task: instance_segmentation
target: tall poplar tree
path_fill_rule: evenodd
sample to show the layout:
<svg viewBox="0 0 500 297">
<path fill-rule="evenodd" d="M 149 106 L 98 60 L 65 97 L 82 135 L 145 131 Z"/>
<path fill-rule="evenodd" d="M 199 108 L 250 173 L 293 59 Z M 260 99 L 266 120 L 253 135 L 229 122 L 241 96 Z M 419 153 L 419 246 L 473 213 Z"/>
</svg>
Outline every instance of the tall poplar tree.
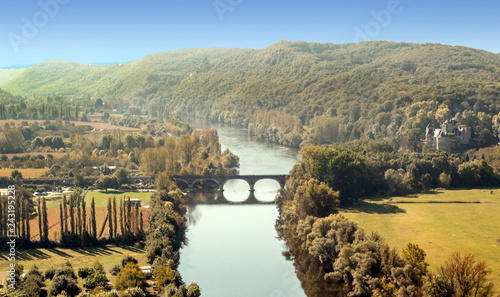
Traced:
<svg viewBox="0 0 500 297">
<path fill-rule="evenodd" d="M 19 199 L 19 203 L 21 208 L 20 211 L 20 217 L 19 217 L 21 224 L 21 235 L 23 239 L 26 238 L 25 219 L 25 213 L 27 210 L 25 207 L 24 198 L 23 200 L 20 196 Z"/>
<path fill-rule="evenodd" d="M 108 216 L 109 238 L 113 238 L 113 218 L 111 202 L 111 198 L 109 196 L 108 199 L 107 208 Z"/>
<path fill-rule="evenodd" d="M 63 240 L 64 232 L 64 221 L 63 210 L 62 203 L 61 203 L 59 208 L 60 212 L 60 242 L 64 241 Z"/>
<path fill-rule="evenodd" d="M 25 210 L 26 228 L 26 237 L 29 243 L 30 240 L 31 242 L 30 225 L 30 219 L 29 206 L 29 202 L 30 201 L 26 200 L 23 202 L 25 203 L 25 207 L 26 211 Z"/>
<path fill-rule="evenodd" d="M 75 221 L 73 208 L 74 206 L 74 195 L 70 195 L 69 207 L 70 225 L 71 229 L 71 233 L 72 235 L 75 234 Z"/>
<path fill-rule="evenodd" d="M 123 237 L 124 233 L 124 226 L 123 209 L 123 199 L 124 198 L 120 199 L 119 217 L 120 225 L 120 232 L 122 235 Z"/>
<path fill-rule="evenodd" d="M 66 195 L 63 195 L 63 213 L 64 229 L 64 233 L 67 233 L 68 231 L 68 221 L 67 206 L 67 202 Z"/>
<path fill-rule="evenodd" d="M 140 211 L 139 223 L 141 234 L 144 232 L 144 227 L 143 214 L 142 207 Z"/>
<path fill-rule="evenodd" d="M 138 204 L 135 204 L 134 211 L 134 231 L 136 235 L 137 235 L 139 228 L 139 208 Z"/>
<path fill-rule="evenodd" d="M 38 198 L 37 213 L 38 211 L 38 218 L 39 234 L 40 242 L 43 241 L 43 235 L 42 220 L 41 203 L 40 198 Z"/>
<path fill-rule="evenodd" d="M 47 209 L 45 197 L 43 197 L 42 200 L 42 204 L 43 222 L 43 229 L 44 241 L 48 241 L 48 237 L 49 227 L 48 222 Z"/>
<path fill-rule="evenodd" d="M 84 198 L 82 198 L 82 206 L 81 204 L 82 212 L 81 210 L 82 216 L 82 234 L 85 234 L 87 231 L 87 226 L 86 222 L 87 218 L 86 209 L 86 203 Z"/>
<path fill-rule="evenodd" d="M 116 198 L 117 197 L 113 196 L 113 222 L 114 230 L 113 228 L 114 234 L 115 239 L 117 235 L 117 211 Z"/>
<path fill-rule="evenodd" d="M 94 197 L 92 197 L 91 206 L 91 224 L 92 236 L 95 238 L 97 238 L 97 228 L 96 221 L 95 204 Z"/>
</svg>

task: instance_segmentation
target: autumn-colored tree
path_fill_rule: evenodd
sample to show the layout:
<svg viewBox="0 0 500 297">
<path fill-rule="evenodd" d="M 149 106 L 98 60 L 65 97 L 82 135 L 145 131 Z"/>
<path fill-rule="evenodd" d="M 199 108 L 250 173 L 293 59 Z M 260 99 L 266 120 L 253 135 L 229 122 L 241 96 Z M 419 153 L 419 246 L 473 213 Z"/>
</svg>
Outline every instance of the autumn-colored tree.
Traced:
<svg viewBox="0 0 500 297">
<path fill-rule="evenodd" d="M 438 270 L 438 275 L 431 278 L 429 289 L 430 296 L 462 296 L 466 297 L 479 296 L 483 297 L 494 296 L 493 284 L 488 281 L 488 277 L 491 272 L 484 261 L 477 262 L 473 254 L 469 253 L 462 255 L 455 252 Z M 453 295 L 447 295 L 451 293 Z"/>
<path fill-rule="evenodd" d="M 418 269 L 421 273 L 421 275 L 425 275 L 427 272 L 427 268 L 429 265 L 425 260 L 426 254 L 424 250 L 420 248 L 417 244 L 408 243 L 404 249 L 402 251 L 402 256 L 405 261 L 409 264 Z"/>
<path fill-rule="evenodd" d="M 116 279 L 115 283 L 115 287 L 119 290 L 123 290 L 127 288 L 133 287 L 137 287 L 144 288 L 146 285 L 146 279 L 144 273 L 140 270 L 138 265 L 130 262 L 125 265 L 127 266 L 122 268 Z"/>
</svg>

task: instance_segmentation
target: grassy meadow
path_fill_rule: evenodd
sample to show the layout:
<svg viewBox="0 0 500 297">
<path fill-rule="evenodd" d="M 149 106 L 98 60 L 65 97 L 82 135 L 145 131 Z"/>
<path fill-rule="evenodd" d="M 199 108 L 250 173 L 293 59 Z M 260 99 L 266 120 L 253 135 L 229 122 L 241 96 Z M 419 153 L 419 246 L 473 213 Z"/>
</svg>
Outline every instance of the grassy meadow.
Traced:
<svg viewBox="0 0 500 297">
<path fill-rule="evenodd" d="M 26 251 L 17 251 L 16 256 L 16 264 L 23 264 L 25 271 L 29 270 L 35 263 L 40 270 L 44 271 L 50 268 L 60 268 L 66 261 L 70 261 L 75 271 L 79 268 L 84 267 L 91 266 L 95 261 L 99 261 L 104 267 L 108 277 L 113 284 L 115 278 L 109 274 L 109 270 L 115 265 L 120 263 L 121 259 L 126 255 L 134 256 L 139 261 L 139 265 L 143 266 L 147 265 L 146 255 L 142 249 L 131 246 L 120 246 L 108 245 L 96 247 L 70 248 L 31 249 Z M 6 251 L 0 251 L 0 283 L 6 278 L 9 265 L 10 265 Z"/>
<path fill-rule="evenodd" d="M 398 197 L 390 197 L 366 199 L 349 208 L 342 209 L 341 213 L 358 224 L 368 232 L 377 231 L 386 241 L 391 246 L 400 251 L 409 242 L 415 243 L 425 250 L 431 271 L 434 271 L 448 259 L 452 253 L 456 251 L 462 253 L 473 252 L 477 260 L 484 260 L 492 271 L 491 278 L 495 285 L 496 292 L 500 292 L 500 189 L 444 190 L 439 189 L 431 193 Z"/>
</svg>

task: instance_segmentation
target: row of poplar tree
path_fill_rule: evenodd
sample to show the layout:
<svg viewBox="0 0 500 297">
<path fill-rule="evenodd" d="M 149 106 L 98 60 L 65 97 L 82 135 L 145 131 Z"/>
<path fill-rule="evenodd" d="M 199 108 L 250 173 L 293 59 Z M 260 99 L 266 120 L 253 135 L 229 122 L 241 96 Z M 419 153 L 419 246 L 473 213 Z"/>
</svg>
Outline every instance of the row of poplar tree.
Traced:
<svg viewBox="0 0 500 297">
<path fill-rule="evenodd" d="M 101 228 L 98 229 L 96 218 L 95 200 L 92 196 L 89 215 L 87 211 L 86 202 L 81 192 L 77 191 L 68 197 L 64 195 L 59 206 L 59 223 L 53 218 L 49 224 L 49 217 L 47 213 L 47 202 L 45 197 L 38 198 L 36 205 L 30 193 L 23 189 L 16 193 L 16 200 L 10 199 L 6 196 L 0 197 L 0 238 L 6 239 L 10 235 L 16 235 L 17 243 L 26 246 L 73 246 L 92 245 L 102 243 L 128 243 L 135 242 L 144 238 L 144 232 L 143 213 L 138 204 L 132 205 L 129 197 L 120 199 L 118 207 L 116 197 L 108 197 L 107 208 L 107 214 Z M 29 221 L 33 216 L 37 216 L 38 226 L 38 236 L 32 236 Z M 58 241 L 49 241 L 49 229 L 58 223 L 60 226 L 59 237 L 56 231 L 55 237 Z M 106 226 L 108 226 L 108 235 L 103 237 Z M 16 214 L 9 217 L 9 208 L 11 214 Z M 8 248 L 4 244 L 0 248 Z M 2 240 L 3 244 L 8 241 Z"/>
</svg>

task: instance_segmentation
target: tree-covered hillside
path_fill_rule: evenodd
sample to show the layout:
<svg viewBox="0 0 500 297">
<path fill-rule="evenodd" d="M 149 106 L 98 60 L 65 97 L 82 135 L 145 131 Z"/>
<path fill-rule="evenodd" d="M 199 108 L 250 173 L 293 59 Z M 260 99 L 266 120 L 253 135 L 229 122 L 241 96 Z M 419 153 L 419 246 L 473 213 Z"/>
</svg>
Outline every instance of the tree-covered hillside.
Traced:
<svg viewBox="0 0 500 297">
<path fill-rule="evenodd" d="M 437 44 L 414 44 L 376 41 L 342 45 L 298 42 L 280 42 L 262 50 L 253 50 L 239 56 L 223 59 L 207 72 L 195 74 L 187 78 L 175 89 L 172 97 L 181 112 L 229 122 L 249 124 L 253 133 L 285 144 L 297 145 L 301 141 L 317 144 L 364 138 L 381 138 L 390 137 L 401 142 L 409 130 L 416 135 L 422 133 L 429 122 L 435 125 L 454 115 L 465 124 L 471 126 L 477 134 L 485 128 L 493 132 L 491 120 L 500 110 L 500 55 L 465 47 L 456 47 Z M 289 120 L 283 121 L 264 111 L 279 110 L 286 117 L 295 116 L 303 124 L 311 127 L 306 137 L 301 129 L 292 129 Z"/>
<path fill-rule="evenodd" d="M 419 44 L 378 41 L 349 44 L 327 44 L 283 41 L 260 50 L 210 49 L 186 50 L 151 55 L 135 62 L 108 66 L 88 66 L 58 62 L 49 62 L 32 67 L 2 87 L 15 94 L 44 96 L 58 94 L 87 99 L 95 95 L 115 105 L 119 103 L 143 107 L 143 114 L 151 113 L 151 108 L 144 103 L 148 101 L 163 105 L 181 115 L 216 120 L 249 127 L 253 134 L 288 145 L 297 145 L 302 142 L 316 144 L 339 142 L 362 138 L 382 139 L 388 137 L 411 149 L 416 144 L 429 123 L 436 126 L 448 118 L 455 117 L 463 124 L 472 127 L 475 137 L 484 132 L 485 143 L 500 131 L 500 120 L 496 116 L 500 111 L 500 55 L 466 47 L 435 44 Z M 66 67 L 55 67 L 61 63 Z"/>
<path fill-rule="evenodd" d="M 160 90 L 165 90 L 176 84 L 203 65 L 213 63 L 223 57 L 230 55 L 236 55 L 245 51 L 244 49 L 232 49 L 212 48 L 210 49 L 187 49 L 169 52 L 152 54 L 143 59 L 128 63 L 119 63 L 112 65 L 98 65 L 82 64 L 59 61 L 47 61 L 41 64 L 31 67 L 13 79 L 4 84 L 2 88 L 12 93 L 25 96 L 30 99 L 58 95 L 80 99 L 95 96 L 105 98 L 127 97 L 129 99 L 136 97 L 146 98 Z"/>
<path fill-rule="evenodd" d="M 26 69 L 22 69 L 0 69 L 0 86 L 5 83 L 12 79 L 23 72 Z"/>
</svg>

